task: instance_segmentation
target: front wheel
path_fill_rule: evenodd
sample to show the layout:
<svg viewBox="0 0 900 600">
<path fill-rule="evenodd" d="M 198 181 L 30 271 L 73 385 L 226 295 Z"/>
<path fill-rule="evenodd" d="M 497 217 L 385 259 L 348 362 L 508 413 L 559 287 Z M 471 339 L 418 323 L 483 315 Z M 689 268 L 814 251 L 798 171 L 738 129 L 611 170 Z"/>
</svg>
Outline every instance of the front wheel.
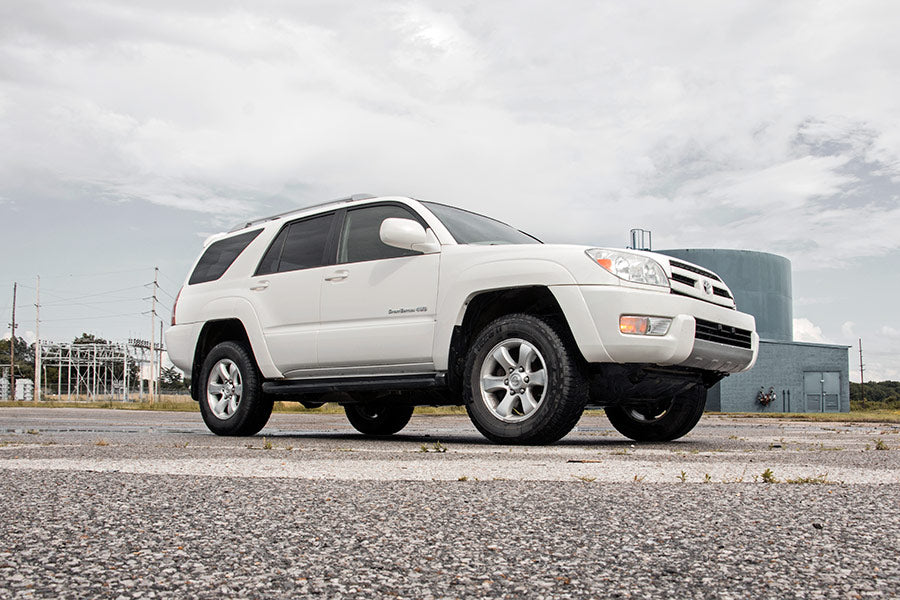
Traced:
<svg viewBox="0 0 900 600">
<path fill-rule="evenodd" d="M 511 314 L 497 319 L 489 324 L 479 333 L 471 347 L 465 367 L 464 394 L 467 411 L 475 427 L 492 442 L 514 444 L 548 444 L 557 441 L 570 432 L 582 415 L 588 397 L 587 380 L 582 370 L 580 360 L 567 333 L 557 324 L 531 315 Z"/>
<path fill-rule="evenodd" d="M 260 376 L 251 353 L 243 344 L 229 341 L 218 344 L 207 355 L 200 373 L 200 408 L 202 417 L 207 426 L 213 433 L 223 436 L 248 436 L 256 434 L 265 426 L 272 412 L 273 400 L 263 394 Z"/>
<path fill-rule="evenodd" d="M 706 403 L 707 390 L 700 385 L 692 389 L 656 403 L 638 405 L 610 406 L 605 409 L 606 415 L 613 427 L 623 435 L 636 441 L 649 442 L 671 441 L 687 435 L 696 425 L 701 417 Z"/>
<path fill-rule="evenodd" d="M 377 401 L 344 405 L 346 416 L 353 427 L 361 433 L 371 436 L 387 436 L 398 432 L 404 428 L 410 420 L 414 410 L 414 406 L 392 405 Z"/>
</svg>

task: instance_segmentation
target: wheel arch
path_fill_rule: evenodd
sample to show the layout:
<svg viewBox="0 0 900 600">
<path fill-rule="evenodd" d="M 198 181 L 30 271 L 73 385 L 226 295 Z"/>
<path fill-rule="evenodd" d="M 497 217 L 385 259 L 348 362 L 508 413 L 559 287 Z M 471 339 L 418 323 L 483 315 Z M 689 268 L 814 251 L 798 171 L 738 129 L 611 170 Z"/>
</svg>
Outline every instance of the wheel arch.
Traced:
<svg viewBox="0 0 900 600">
<path fill-rule="evenodd" d="M 448 382 L 452 389 L 457 390 L 461 388 L 467 350 L 480 330 L 490 322 L 504 315 L 518 313 L 531 315 L 554 321 L 561 327 L 576 351 L 580 354 L 562 308 L 553 293 L 547 286 L 534 285 L 521 287 L 482 291 L 474 294 L 466 301 L 464 313 L 458 324 L 454 326 L 449 349 L 448 364 Z"/>
<path fill-rule="evenodd" d="M 212 349 L 221 342 L 232 341 L 243 343 L 252 349 L 252 345 L 244 325 L 240 319 L 234 318 L 207 321 L 202 327 L 197 340 L 192 363 L 192 372 L 190 392 L 194 400 L 199 400 L 199 380 L 206 357 Z M 255 353 L 251 351 L 251 355 L 255 357 Z"/>
</svg>

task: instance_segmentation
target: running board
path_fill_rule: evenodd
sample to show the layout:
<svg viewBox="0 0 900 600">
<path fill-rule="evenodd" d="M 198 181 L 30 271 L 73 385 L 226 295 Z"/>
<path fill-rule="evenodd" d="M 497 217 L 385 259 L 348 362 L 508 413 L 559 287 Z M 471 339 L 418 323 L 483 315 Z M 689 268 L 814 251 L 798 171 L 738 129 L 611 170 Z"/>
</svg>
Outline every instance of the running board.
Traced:
<svg viewBox="0 0 900 600">
<path fill-rule="evenodd" d="M 440 388 L 446 386 L 446 372 L 435 374 L 397 375 L 309 379 L 268 381 L 263 383 L 263 391 L 270 394 L 297 395 L 301 394 L 349 391 L 395 391 Z"/>
</svg>

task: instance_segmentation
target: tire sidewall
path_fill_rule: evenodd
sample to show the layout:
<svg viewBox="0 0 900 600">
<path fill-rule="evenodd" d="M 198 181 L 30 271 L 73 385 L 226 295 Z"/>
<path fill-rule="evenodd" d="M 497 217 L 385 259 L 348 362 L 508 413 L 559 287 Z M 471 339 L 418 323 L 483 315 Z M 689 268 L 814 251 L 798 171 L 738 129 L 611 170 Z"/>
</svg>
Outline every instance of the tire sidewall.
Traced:
<svg viewBox="0 0 900 600">
<path fill-rule="evenodd" d="M 649 442 L 668 442 L 687 435 L 696 425 L 702 416 L 706 400 L 706 391 L 698 388 L 674 397 L 667 413 L 658 420 L 650 422 L 641 422 L 628 415 L 629 407 L 625 406 L 615 406 L 606 408 L 607 416 L 611 423 L 620 433 L 636 441 Z"/>
<path fill-rule="evenodd" d="M 244 346 L 234 342 L 222 342 L 214 347 L 206 357 L 201 372 L 199 401 L 201 414 L 205 423 L 210 430 L 217 435 L 231 436 L 252 435 L 258 430 L 249 433 L 255 412 L 264 408 L 260 405 L 263 401 L 259 375 L 255 364 Z M 208 387 L 211 370 L 221 359 L 228 359 L 234 362 L 240 371 L 242 387 L 242 395 L 235 413 L 227 419 L 221 419 L 214 414 L 208 402 Z"/>
<path fill-rule="evenodd" d="M 476 338 L 468 355 L 465 368 L 464 399 L 470 418 L 481 433 L 493 441 L 512 444 L 521 443 L 531 443 L 548 425 L 552 417 L 568 399 L 564 395 L 564 371 L 563 364 L 568 358 L 556 332 L 545 321 L 526 315 L 510 315 L 496 320 L 487 326 Z M 482 366 L 489 353 L 498 343 L 514 338 L 519 338 L 533 345 L 542 356 L 547 374 L 547 382 L 543 400 L 536 410 L 526 419 L 514 422 L 508 422 L 498 419 L 485 404 L 481 394 L 481 372 Z"/>
<path fill-rule="evenodd" d="M 379 404 L 376 418 L 366 413 L 366 407 L 362 404 L 349 404 L 344 407 L 346 416 L 353 427 L 362 434 L 370 436 L 387 436 L 395 434 L 404 428 L 410 420 L 415 408 L 411 406 L 383 404 Z"/>
</svg>

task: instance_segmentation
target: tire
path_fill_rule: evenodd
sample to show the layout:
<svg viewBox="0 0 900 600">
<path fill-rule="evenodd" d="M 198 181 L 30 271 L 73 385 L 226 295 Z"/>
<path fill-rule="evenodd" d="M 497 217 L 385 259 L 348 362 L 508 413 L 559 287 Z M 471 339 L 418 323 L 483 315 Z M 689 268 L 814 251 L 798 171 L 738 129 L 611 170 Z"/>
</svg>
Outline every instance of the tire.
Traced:
<svg viewBox="0 0 900 600">
<path fill-rule="evenodd" d="M 207 355 L 200 373 L 200 408 L 203 419 L 210 431 L 221 436 L 252 436 L 265 426 L 272 412 L 273 399 L 262 393 L 261 378 L 250 350 L 241 343 L 229 341 L 216 345 Z"/>
<path fill-rule="evenodd" d="M 615 429 L 628 438 L 641 442 L 656 442 L 671 441 L 687 435 L 696 425 L 702 416 L 706 401 L 707 390 L 700 385 L 693 389 L 675 396 L 668 401 L 646 406 L 608 406 L 605 411 L 608 419 Z"/>
<path fill-rule="evenodd" d="M 351 425 L 362 434 L 370 436 L 388 436 L 396 433 L 403 429 L 409 422 L 414 410 L 414 406 L 396 405 L 389 405 L 375 401 L 373 402 L 363 402 L 345 405 L 344 410 Z"/>
<path fill-rule="evenodd" d="M 554 443 L 569 433 L 580 419 L 588 399 L 588 383 L 583 371 L 581 358 L 574 349 L 574 343 L 560 326 L 541 318 L 524 314 L 511 314 L 492 321 L 478 334 L 469 351 L 464 373 L 464 398 L 467 411 L 475 427 L 488 439 L 496 443 L 537 445 Z"/>
</svg>

